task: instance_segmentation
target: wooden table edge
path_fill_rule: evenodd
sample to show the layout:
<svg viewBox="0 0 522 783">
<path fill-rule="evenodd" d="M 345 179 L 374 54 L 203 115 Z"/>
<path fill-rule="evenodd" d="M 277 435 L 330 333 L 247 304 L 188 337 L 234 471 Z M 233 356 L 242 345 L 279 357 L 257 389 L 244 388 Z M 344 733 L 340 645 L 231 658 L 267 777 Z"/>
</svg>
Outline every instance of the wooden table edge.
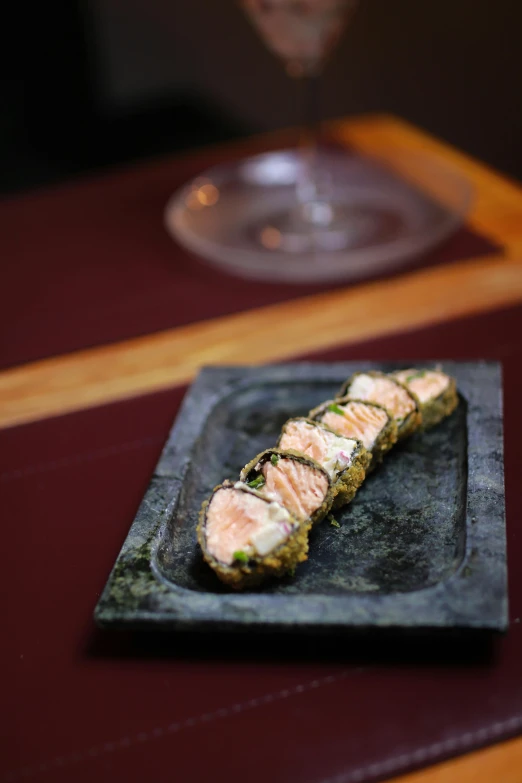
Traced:
<svg viewBox="0 0 522 783">
<path fill-rule="evenodd" d="M 442 762 L 436 763 L 413 772 L 387 779 L 391 783 L 520 783 L 522 779 L 522 737 L 515 738 L 495 743 L 484 748 L 461 755 Z"/>
<path fill-rule="evenodd" d="M 152 334 L 19 366 L 0 373 L 0 429 L 161 390 L 190 382 L 202 366 L 212 364 L 252 364 L 280 361 L 315 351 L 356 343 L 390 334 L 403 332 L 451 319 L 508 306 L 522 302 L 522 266 L 503 256 L 493 255 L 437 267 L 417 270 L 395 278 L 310 296 Z"/>
<path fill-rule="evenodd" d="M 390 143 L 431 150 L 443 156 L 470 176 L 480 198 L 471 215 L 471 224 L 505 249 L 505 253 L 411 273 L 390 281 L 382 281 L 313 297 L 305 297 L 285 303 L 125 341 L 116 344 L 56 357 L 0 372 L 0 429 L 122 399 L 189 381 L 201 363 L 239 361 L 248 344 L 244 341 L 234 345 L 231 329 L 254 329 L 266 318 L 302 318 L 316 322 L 326 306 L 333 315 L 321 339 L 312 345 L 300 340 L 285 345 L 283 353 L 273 352 L 272 361 L 313 349 L 355 342 L 452 318 L 511 305 L 522 301 L 522 192 L 516 184 L 470 157 L 391 115 L 368 115 L 330 123 L 331 128 L 361 151 L 378 154 Z M 522 738 L 516 738 L 393 779 L 394 783 L 488 783 L 498 780 L 507 783 L 518 783 L 522 778 Z M 378 316 L 375 308 L 382 305 L 385 289 L 391 287 L 396 296 L 395 316 L 410 304 L 413 296 L 421 290 L 432 295 L 422 314 L 417 308 L 409 319 L 399 319 L 394 328 L 388 319 L 361 329 L 350 327 L 339 333 L 339 319 L 348 306 L 360 311 L 370 303 L 373 307 L 368 313 Z M 439 293 L 450 290 L 457 277 L 460 284 L 467 280 L 474 286 L 467 299 L 459 305 L 453 298 L 437 316 L 433 306 L 433 283 L 437 284 Z M 193 350 L 194 341 L 201 346 L 180 375 L 166 377 L 160 372 L 166 355 L 180 357 L 179 351 Z M 158 350 L 157 362 L 147 368 L 146 379 L 132 372 L 133 359 Z M 202 346 L 217 329 L 218 341 L 205 351 Z M 248 362 L 260 360 L 246 353 L 242 358 Z M 115 379 L 123 375 L 124 385 L 114 384 Z M 267 354 L 261 360 L 271 361 Z"/>
</svg>

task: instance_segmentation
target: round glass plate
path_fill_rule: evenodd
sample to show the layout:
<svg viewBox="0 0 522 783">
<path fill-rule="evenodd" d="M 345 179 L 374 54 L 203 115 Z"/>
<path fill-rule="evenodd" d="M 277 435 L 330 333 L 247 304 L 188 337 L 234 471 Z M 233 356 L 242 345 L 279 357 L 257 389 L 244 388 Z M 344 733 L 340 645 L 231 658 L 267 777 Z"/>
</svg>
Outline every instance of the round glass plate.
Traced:
<svg viewBox="0 0 522 783">
<path fill-rule="evenodd" d="M 450 236 L 461 224 L 471 205 L 472 187 L 466 178 L 433 155 L 387 150 L 385 161 L 337 150 L 322 151 L 316 165 L 328 187 L 328 201 L 303 208 L 297 206 L 297 190 L 303 174 L 303 162 L 296 150 L 281 150 L 219 165 L 208 170 L 174 194 L 165 208 L 165 225 L 170 234 L 184 246 L 212 264 L 238 276 L 266 281 L 311 283 L 352 280 L 394 270 L 409 263 Z"/>
</svg>

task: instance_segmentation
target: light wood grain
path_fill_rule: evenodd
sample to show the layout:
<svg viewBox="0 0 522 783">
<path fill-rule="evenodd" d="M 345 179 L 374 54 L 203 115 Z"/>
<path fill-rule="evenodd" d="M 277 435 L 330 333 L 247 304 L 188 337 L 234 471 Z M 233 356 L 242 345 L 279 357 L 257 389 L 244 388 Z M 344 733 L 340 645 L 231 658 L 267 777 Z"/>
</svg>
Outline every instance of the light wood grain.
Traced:
<svg viewBox="0 0 522 783">
<path fill-rule="evenodd" d="M 391 779 L 390 783 L 522 783 L 522 738 L 518 738 L 427 768 L 420 771 Z"/>
<path fill-rule="evenodd" d="M 502 257 L 492 256 L 449 266 L 418 271 L 399 278 L 296 300 L 243 313 L 43 361 L 0 373 L 0 426 L 5 427 L 165 388 L 190 381 L 203 364 L 251 364 L 280 360 L 310 351 L 353 342 L 522 301 L 522 265 L 507 263 Z"/>
<path fill-rule="evenodd" d="M 400 171 L 408 172 L 408 152 L 426 153 L 436 156 L 466 176 L 474 187 L 475 196 L 468 222 L 475 229 L 506 249 L 510 256 L 522 250 L 522 189 L 519 185 L 462 152 L 397 118 L 385 115 L 362 117 L 331 126 L 331 131 L 342 141 L 347 142 L 359 150 L 381 159 Z M 430 182 L 424 179 L 425 188 L 430 192 Z"/>
</svg>

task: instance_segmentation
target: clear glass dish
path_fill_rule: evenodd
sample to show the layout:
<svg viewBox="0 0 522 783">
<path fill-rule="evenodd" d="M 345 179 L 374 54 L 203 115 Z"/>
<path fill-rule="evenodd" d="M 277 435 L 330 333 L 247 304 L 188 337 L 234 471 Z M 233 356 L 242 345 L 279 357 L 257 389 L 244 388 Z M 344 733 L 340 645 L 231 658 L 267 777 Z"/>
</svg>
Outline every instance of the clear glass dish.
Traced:
<svg viewBox="0 0 522 783">
<path fill-rule="evenodd" d="M 472 186 L 460 173 L 433 155 L 402 150 L 387 150 L 385 162 L 342 149 L 318 149 L 314 161 L 314 177 L 321 187 L 314 198 L 297 199 L 302 182 L 307 182 L 307 162 L 300 150 L 284 150 L 266 153 L 211 168 L 174 194 L 165 208 L 165 225 L 170 234 L 184 246 L 212 264 L 241 277 L 268 281 L 311 283 L 354 280 L 399 269 L 445 240 L 460 226 L 469 210 L 472 199 Z"/>
</svg>

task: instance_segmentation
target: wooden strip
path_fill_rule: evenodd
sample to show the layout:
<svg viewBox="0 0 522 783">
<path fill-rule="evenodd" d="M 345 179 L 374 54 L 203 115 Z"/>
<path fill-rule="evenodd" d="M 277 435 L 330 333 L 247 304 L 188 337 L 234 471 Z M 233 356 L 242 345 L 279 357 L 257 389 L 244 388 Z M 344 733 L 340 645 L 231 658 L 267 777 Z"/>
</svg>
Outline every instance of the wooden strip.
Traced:
<svg viewBox="0 0 522 783">
<path fill-rule="evenodd" d="M 522 190 L 518 184 L 441 141 L 397 118 L 383 115 L 363 117 L 332 125 L 331 130 L 339 139 L 364 152 L 382 159 L 396 168 L 408 173 L 407 153 L 411 151 L 435 154 L 469 178 L 475 189 L 475 199 L 468 222 L 477 230 L 495 242 L 513 252 L 522 250 Z M 430 191 L 430 183 L 425 181 L 426 189 Z M 396 155 L 397 151 L 405 156 Z"/>
<path fill-rule="evenodd" d="M 76 353 L 8 370 L 0 374 L 0 427 L 6 427 L 162 389 L 190 381 L 203 364 L 250 364 L 275 361 L 303 353 L 380 336 L 522 301 L 522 267 L 495 255 L 448 266 L 417 271 L 401 277 L 309 297 Z"/>
<path fill-rule="evenodd" d="M 522 780 L 522 738 L 517 738 L 437 765 L 426 769 L 390 780 L 390 783 L 518 783 Z"/>
<path fill-rule="evenodd" d="M 492 257 L 412 274 L 397 280 L 371 284 L 233 316 L 28 365 L 0 374 L 0 428 L 160 389 L 190 380 L 203 363 L 251 363 L 281 359 L 303 352 L 376 337 L 522 301 L 522 193 L 516 185 L 472 159 L 393 117 L 374 117 L 331 123 L 331 130 L 360 150 L 371 153 L 400 168 L 390 149 L 433 151 L 465 173 L 476 187 L 477 197 L 470 219 L 472 226 L 508 250 L 507 257 Z M 518 783 L 522 766 L 522 739 L 518 739 L 395 779 L 395 783 L 467 783 L 472 781 Z M 246 140 L 242 149 L 248 153 L 251 140 Z M 237 152 L 237 141 L 232 146 Z"/>
</svg>

